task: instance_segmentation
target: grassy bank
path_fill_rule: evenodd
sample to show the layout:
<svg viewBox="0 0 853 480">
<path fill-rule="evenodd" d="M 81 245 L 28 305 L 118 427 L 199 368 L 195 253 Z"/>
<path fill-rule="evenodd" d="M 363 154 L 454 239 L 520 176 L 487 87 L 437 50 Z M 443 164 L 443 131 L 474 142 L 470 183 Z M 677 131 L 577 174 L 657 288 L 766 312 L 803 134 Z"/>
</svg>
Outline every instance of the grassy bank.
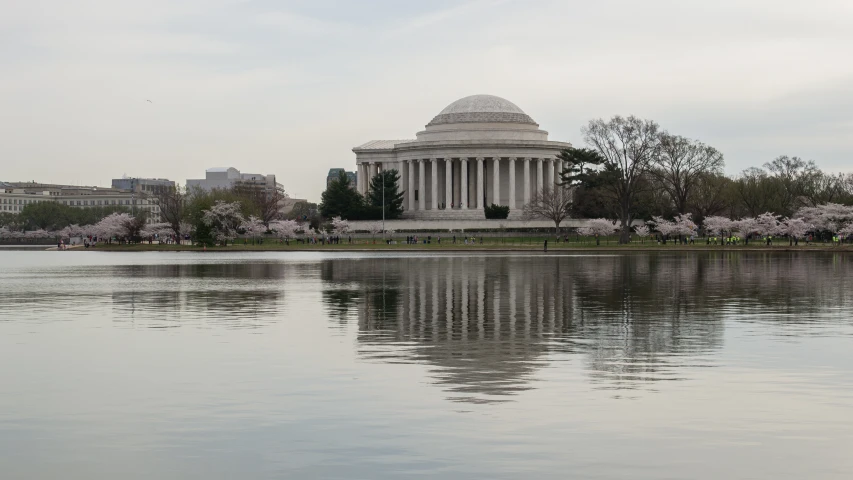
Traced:
<svg viewBox="0 0 853 480">
<path fill-rule="evenodd" d="M 238 243 L 224 247 L 220 246 L 203 248 L 198 246 L 184 245 L 134 244 L 129 245 L 101 244 L 89 251 L 206 251 L 210 252 L 279 251 L 422 251 L 539 251 L 543 251 L 544 240 L 537 242 L 498 242 L 487 239 L 483 243 L 469 244 L 448 242 L 411 245 L 364 242 L 334 245 L 289 243 L 290 245 L 277 243 L 247 244 Z M 784 252 L 821 251 L 842 252 L 853 251 L 853 245 L 835 246 L 828 244 L 818 244 L 790 246 L 786 243 L 767 246 L 762 244 L 727 246 L 699 244 L 691 245 L 659 245 L 654 242 L 634 243 L 623 245 L 612 243 L 597 245 L 593 242 L 586 243 L 572 242 L 555 242 L 548 240 L 548 252 L 567 252 L 571 251 L 594 252 L 635 252 L 644 251 L 667 252 L 708 251 L 763 251 Z"/>
</svg>

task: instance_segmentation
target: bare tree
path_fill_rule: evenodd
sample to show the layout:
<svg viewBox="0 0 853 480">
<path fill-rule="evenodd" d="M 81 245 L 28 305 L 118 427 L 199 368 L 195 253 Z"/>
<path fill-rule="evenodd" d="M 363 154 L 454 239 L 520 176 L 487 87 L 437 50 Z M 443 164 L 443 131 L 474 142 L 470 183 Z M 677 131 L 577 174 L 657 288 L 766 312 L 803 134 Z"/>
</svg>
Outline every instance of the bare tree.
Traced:
<svg viewBox="0 0 853 480">
<path fill-rule="evenodd" d="M 697 222 L 701 223 L 705 217 L 721 214 L 729 207 L 732 189 L 732 180 L 722 174 L 710 173 L 703 173 L 698 176 L 696 184 L 691 190 L 688 200 L 689 209 L 694 215 Z"/>
<path fill-rule="evenodd" d="M 654 157 L 650 172 L 660 183 L 662 187 L 669 195 L 678 213 L 685 213 L 690 196 L 703 174 L 721 174 L 724 164 L 723 155 L 717 150 L 698 141 L 675 135 L 665 133 L 660 136 L 660 155 Z"/>
<path fill-rule="evenodd" d="M 781 186 L 779 199 L 780 203 L 778 210 L 784 215 L 790 215 L 798 207 L 806 203 L 800 198 L 806 194 L 807 185 L 820 175 L 820 171 L 813 160 L 806 161 L 798 157 L 779 156 L 771 162 L 765 163 L 764 167 L 770 174 Z"/>
<path fill-rule="evenodd" d="M 842 173 L 830 174 L 818 171 L 808 177 L 803 186 L 802 197 L 803 203 L 807 206 L 815 206 L 826 203 L 842 203 L 846 203 L 842 200 L 845 195 L 845 182 L 850 176 Z"/>
<path fill-rule="evenodd" d="M 766 171 L 754 166 L 743 171 L 734 183 L 734 189 L 746 213 L 753 218 L 764 212 L 779 210 L 784 202 L 784 188 L 776 179 L 769 176 Z"/>
<path fill-rule="evenodd" d="M 582 130 L 584 140 L 602 155 L 606 159 L 602 167 L 613 175 L 613 180 L 606 185 L 616 200 L 621 228 L 619 243 L 628 243 L 630 238 L 630 226 L 633 219 L 633 204 L 642 178 L 648 171 L 653 160 L 659 155 L 660 145 L 659 127 L 657 123 L 632 116 L 626 117 L 616 116 L 606 123 L 603 119 L 591 120 Z"/>
<path fill-rule="evenodd" d="M 264 225 L 268 228 L 271 221 L 285 218 L 281 213 L 285 200 L 290 197 L 284 192 L 278 189 L 270 189 L 260 188 L 256 185 L 236 184 L 233 189 L 235 194 L 243 200 L 245 204 L 249 206 L 249 210 L 259 218 Z"/>
<path fill-rule="evenodd" d="M 158 205 L 163 223 L 168 223 L 175 235 L 176 243 L 181 244 L 182 233 L 189 233 L 187 232 L 182 232 L 182 224 L 185 220 L 186 193 L 179 187 L 157 189 L 152 195 L 153 199 Z"/>
<path fill-rule="evenodd" d="M 572 208 L 572 192 L 567 188 L 559 186 L 553 188 L 547 187 L 536 192 L 531 198 L 529 202 L 523 208 L 523 218 L 530 220 L 540 218 L 549 219 L 555 223 L 555 231 L 559 234 L 559 227 L 561 222 L 570 215 Z"/>
</svg>

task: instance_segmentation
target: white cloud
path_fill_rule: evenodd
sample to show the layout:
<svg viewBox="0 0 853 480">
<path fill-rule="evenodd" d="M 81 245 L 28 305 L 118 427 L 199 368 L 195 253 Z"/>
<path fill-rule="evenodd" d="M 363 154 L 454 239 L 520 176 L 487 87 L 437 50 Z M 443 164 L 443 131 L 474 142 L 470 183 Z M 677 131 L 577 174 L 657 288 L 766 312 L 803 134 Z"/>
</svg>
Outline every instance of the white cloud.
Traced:
<svg viewBox="0 0 853 480">
<path fill-rule="evenodd" d="M 354 34 L 359 29 L 353 25 L 341 22 L 327 21 L 308 16 L 286 11 L 274 11 L 260 14 L 256 18 L 256 22 L 260 25 L 266 27 L 274 27 L 283 33 L 294 35 L 325 36 L 340 36 Z"/>
</svg>

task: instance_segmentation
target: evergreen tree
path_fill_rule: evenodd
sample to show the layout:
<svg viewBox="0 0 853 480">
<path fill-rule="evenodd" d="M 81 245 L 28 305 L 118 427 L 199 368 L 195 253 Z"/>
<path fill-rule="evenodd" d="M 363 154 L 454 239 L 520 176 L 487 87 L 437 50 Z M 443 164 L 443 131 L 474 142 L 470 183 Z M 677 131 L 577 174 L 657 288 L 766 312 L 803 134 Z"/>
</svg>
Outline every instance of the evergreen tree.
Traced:
<svg viewBox="0 0 853 480">
<path fill-rule="evenodd" d="M 558 156 L 565 166 L 560 173 L 560 184 L 569 187 L 580 185 L 589 187 L 591 183 L 595 183 L 602 172 L 601 165 L 605 163 L 605 158 L 596 151 L 591 149 L 569 147 L 569 148 L 562 150 Z"/>
<path fill-rule="evenodd" d="M 371 179 L 370 186 L 370 191 L 368 195 L 368 201 L 371 206 L 380 208 L 379 209 L 381 219 L 381 210 L 383 206 L 383 187 L 384 189 L 384 197 L 385 219 L 394 219 L 399 218 L 403 211 L 404 192 L 398 192 L 398 184 L 400 177 L 399 172 L 395 169 L 389 169 L 377 174 Z"/>
<path fill-rule="evenodd" d="M 342 170 L 336 180 L 332 181 L 322 195 L 319 209 L 322 216 L 329 218 L 340 216 L 345 219 L 352 219 L 353 216 L 359 216 L 363 209 L 364 199 L 352 186 L 351 182 Z"/>
</svg>

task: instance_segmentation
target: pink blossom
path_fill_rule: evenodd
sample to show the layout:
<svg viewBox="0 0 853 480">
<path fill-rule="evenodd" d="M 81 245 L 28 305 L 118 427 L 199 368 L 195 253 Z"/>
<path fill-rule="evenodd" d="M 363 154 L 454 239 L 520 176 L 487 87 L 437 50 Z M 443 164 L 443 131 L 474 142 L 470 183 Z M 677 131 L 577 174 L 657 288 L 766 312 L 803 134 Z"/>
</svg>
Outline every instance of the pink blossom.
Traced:
<svg viewBox="0 0 853 480">
<path fill-rule="evenodd" d="M 585 227 L 578 228 L 579 233 L 584 236 L 605 236 L 613 234 L 619 227 L 613 222 L 607 219 L 600 218 L 596 219 L 588 220 Z"/>
</svg>

